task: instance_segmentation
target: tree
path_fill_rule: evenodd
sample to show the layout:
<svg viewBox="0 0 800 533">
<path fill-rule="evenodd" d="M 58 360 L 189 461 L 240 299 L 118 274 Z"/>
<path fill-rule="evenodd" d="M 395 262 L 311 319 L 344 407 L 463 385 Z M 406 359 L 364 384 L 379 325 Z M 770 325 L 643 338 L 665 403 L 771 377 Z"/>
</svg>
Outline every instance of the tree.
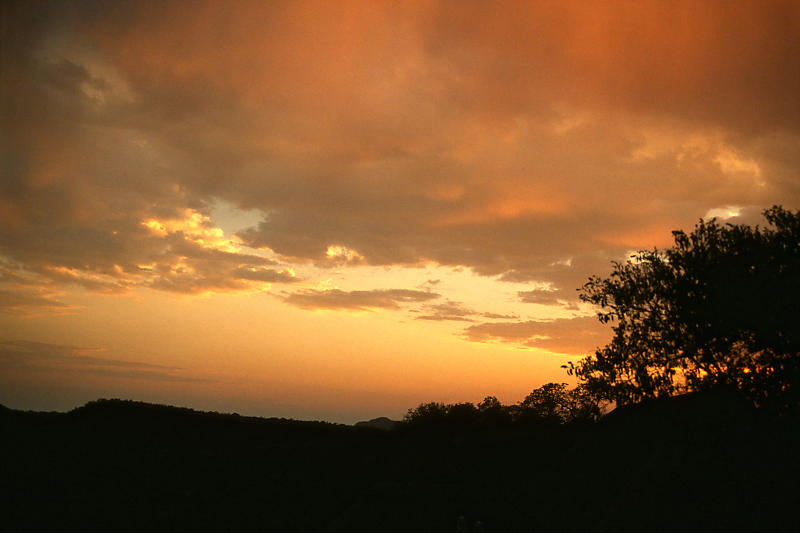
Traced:
<svg viewBox="0 0 800 533">
<path fill-rule="evenodd" d="M 449 430 L 453 429 L 497 427 L 519 424 L 526 425 L 556 425 L 577 422 L 595 421 L 600 417 L 601 409 L 594 396 L 581 386 L 568 390 L 566 383 L 548 383 L 530 392 L 524 400 L 512 405 L 505 406 L 494 396 L 486 396 L 477 406 L 469 402 L 447 404 L 434 402 L 424 403 L 408 411 L 404 418 L 405 427 Z"/>
<path fill-rule="evenodd" d="M 535 389 L 520 402 L 518 408 L 518 418 L 523 421 L 532 419 L 547 423 L 561 424 L 579 421 L 590 421 L 599 418 L 601 410 L 597 402 L 581 386 L 573 389 L 567 389 L 567 383 L 548 383 Z"/>
<path fill-rule="evenodd" d="M 560 423 L 566 420 L 569 406 L 568 392 L 566 388 L 566 383 L 548 383 L 536 389 L 535 389 L 520 402 L 521 417 L 526 418 L 531 416 L 531 415 L 544 422 L 555 423 Z"/>
<path fill-rule="evenodd" d="M 508 409 L 494 396 L 490 395 L 485 397 L 477 406 L 479 414 L 479 420 L 482 425 L 508 425 L 511 421 L 511 416 Z"/>
<path fill-rule="evenodd" d="M 416 408 L 408 410 L 404 418 L 405 423 L 412 426 L 421 425 L 441 425 L 446 418 L 448 413 L 448 406 L 444 404 L 436 402 L 422 403 Z"/>
<path fill-rule="evenodd" d="M 438 429 L 457 428 L 463 428 L 475 423 L 478 418 L 479 412 L 475 405 L 469 402 L 450 404 L 445 404 L 436 402 L 422 403 L 416 408 L 408 410 L 404 418 L 404 423 L 409 427 L 440 428 Z"/>
<path fill-rule="evenodd" d="M 642 251 L 624 263 L 616 263 L 609 278 L 591 277 L 581 290 L 581 299 L 599 306 L 598 319 L 613 326 L 614 338 L 592 356 L 569 366 L 569 373 L 577 376 L 596 397 L 627 404 L 687 391 L 703 390 L 723 385 L 736 388 L 758 404 L 775 401 L 783 405 L 797 404 L 800 373 L 800 211 L 794 212 L 776 206 L 763 211 L 768 227 L 727 224 L 721 225 L 714 219 L 699 222 L 691 233 L 673 231 L 675 244 L 667 250 Z"/>
</svg>

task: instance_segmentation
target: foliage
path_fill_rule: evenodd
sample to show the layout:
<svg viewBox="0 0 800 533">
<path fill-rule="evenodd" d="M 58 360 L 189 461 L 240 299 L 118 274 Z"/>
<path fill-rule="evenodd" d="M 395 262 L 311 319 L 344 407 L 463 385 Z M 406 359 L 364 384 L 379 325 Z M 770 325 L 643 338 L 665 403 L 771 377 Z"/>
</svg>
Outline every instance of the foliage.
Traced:
<svg viewBox="0 0 800 533">
<path fill-rule="evenodd" d="M 599 418 L 602 410 L 594 399 L 582 386 L 570 390 L 565 383 L 548 383 L 531 392 L 526 398 L 517 404 L 505 406 L 495 396 L 488 396 L 476 406 L 471 403 L 446 404 L 434 402 L 421 404 L 416 408 L 409 410 L 404 419 L 407 426 L 414 427 L 440 427 L 438 428 L 473 426 L 479 427 L 516 424 L 517 425 L 556 425 L 584 421 L 593 421 Z"/>
<path fill-rule="evenodd" d="M 675 245 L 666 250 L 642 251 L 625 263 L 616 263 L 609 278 L 593 277 L 582 287 L 581 299 L 600 306 L 599 321 L 613 325 L 614 337 L 610 343 L 579 363 L 570 365 L 569 372 L 579 377 L 589 391 L 600 398 L 627 404 L 687 391 L 705 390 L 719 386 L 735 387 L 758 404 L 775 401 L 782 405 L 796 403 L 800 362 L 800 330 L 797 326 L 800 315 L 800 212 L 792 212 L 776 206 L 763 212 L 769 227 L 727 224 L 701 220 L 691 233 L 673 232 Z"/>
<path fill-rule="evenodd" d="M 410 409 L 404 418 L 404 423 L 408 426 L 412 426 L 434 428 L 444 428 L 448 427 L 469 425 L 477 418 L 478 410 L 472 403 L 445 404 L 436 402 L 422 403 L 416 409 Z"/>
<path fill-rule="evenodd" d="M 509 424 L 512 420 L 508 409 L 494 396 L 488 396 L 477 405 L 480 416 L 480 422 L 485 425 L 500 426 Z"/>
<path fill-rule="evenodd" d="M 534 390 L 519 404 L 521 417 L 535 417 L 544 422 L 555 423 L 562 423 L 583 420 L 594 420 L 600 417 L 600 407 L 586 393 L 584 389 L 580 387 L 570 390 L 566 389 L 566 383 L 548 383 Z"/>
</svg>

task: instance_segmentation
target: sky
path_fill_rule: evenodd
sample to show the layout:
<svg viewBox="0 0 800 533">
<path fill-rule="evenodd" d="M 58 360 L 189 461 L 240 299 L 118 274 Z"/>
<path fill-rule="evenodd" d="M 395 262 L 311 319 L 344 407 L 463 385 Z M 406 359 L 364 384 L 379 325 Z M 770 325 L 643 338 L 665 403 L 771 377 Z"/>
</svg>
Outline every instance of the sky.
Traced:
<svg viewBox="0 0 800 533">
<path fill-rule="evenodd" d="M 560 366 L 591 353 L 612 337 L 576 290 L 592 275 L 605 275 L 637 250 L 669 247 L 672 229 L 690 229 L 701 218 L 756 224 L 767 206 L 800 207 L 800 3 L 775 1 L 450 2 L 38 1 L 3 2 L 0 25 L 0 404 L 19 409 L 68 410 L 96 398 L 128 398 L 223 412 L 346 422 L 385 416 L 397 418 L 423 401 L 476 402 L 491 394 L 511 404 L 548 381 L 574 383 Z"/>
</svg>

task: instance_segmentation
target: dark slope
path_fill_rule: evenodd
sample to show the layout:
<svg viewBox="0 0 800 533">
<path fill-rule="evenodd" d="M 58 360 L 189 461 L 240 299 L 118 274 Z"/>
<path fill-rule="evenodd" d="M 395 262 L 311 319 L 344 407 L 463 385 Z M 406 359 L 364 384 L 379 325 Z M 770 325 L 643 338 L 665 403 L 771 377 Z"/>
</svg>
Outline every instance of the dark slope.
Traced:
<svg viewBox="0 0 800 533">
<path fill-rule="evenodd" d="M 458 426 L 389 432 L 323 423 L 241 417 L 123 401 L 97 401 L 66 414 L 0 410 L 0 465 L 6 495 L 3 521 L 15 531 L 455 531 L 457 516 L 465 515 L 468 526 L 481 519 L 489 531 L 711 531 L 792 529 L 800 502 L 798 490 L 800 435 L 796 416 L 777 417 L 754 411 L 728 397 L 706 394 L 613 412 L 597 425 L 562 427 L 502 427 Z"/>
<path fill-rule="evenodd" d="M 355 427 L 367 428 L 371 428 L 383 430 L 387 431 L 396 429 L 399 423 L 400 422 L 392 420 L 387 417 L 380 417 L 366 421 L 361 421 L 354 424 Z"/>
</svg>

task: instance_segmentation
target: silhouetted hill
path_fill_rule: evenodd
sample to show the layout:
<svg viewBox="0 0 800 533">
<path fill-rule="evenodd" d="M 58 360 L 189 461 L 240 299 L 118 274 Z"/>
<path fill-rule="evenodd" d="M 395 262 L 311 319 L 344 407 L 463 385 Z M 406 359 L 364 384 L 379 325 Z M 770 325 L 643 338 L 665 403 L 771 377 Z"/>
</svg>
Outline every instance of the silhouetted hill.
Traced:
<svg viewBox="0 0 800 533">
<path fill-rule="evenodd" d="M 443 431 L 399 425 L 395 432 L 325 423 L 246 417 L 119 400 L 100 400 L 66 413 L 39 413 L 0 409 L 0 465 L 5 493 L 3 522 L 9 531 L 329 531 L 455 531 L 457 516 L 464 515 L 468 526 L 481 519 L 487 532 L 572 531 L 682 531 L 785 530 L 794 528 L 800 475 L 798 416 L 792 413 L 775 416 L 752 408 L 720 393 L 682 397 L 614 411 L 598 423 L 547 427 L 452 425 Z"/>
<path fill-rule="evenodd" d="M 237 413 L 231 413 L 205 412 L 183 407 L 176 407 L 129 400 L 113 399 L 101 399 L 88 403 L 69 412 L 69 416 L 76 418 L 82 418 L 111 423 L 126 424 L 137 423 L 154 424 L 158 423 L 179 424 L 233 424 L 241 426 L 259 425 L 263 427 L 289 427 L 313 429 L 347 428 L 346 425 L 320 421 L 301 421 L 292 419 L 252 417 L 242 416 Z"/>
<path fill-rule="evenodd" d="M 396 429 L 399 423 L 398 421 L 394 421 L 386 417 L 377 417 L 379 418 L 372 419 L 368 421 L 362 421 L 354 423 L 354 427 L 371 428 L 382 430 L 392 430 Z"/>
</svg>

